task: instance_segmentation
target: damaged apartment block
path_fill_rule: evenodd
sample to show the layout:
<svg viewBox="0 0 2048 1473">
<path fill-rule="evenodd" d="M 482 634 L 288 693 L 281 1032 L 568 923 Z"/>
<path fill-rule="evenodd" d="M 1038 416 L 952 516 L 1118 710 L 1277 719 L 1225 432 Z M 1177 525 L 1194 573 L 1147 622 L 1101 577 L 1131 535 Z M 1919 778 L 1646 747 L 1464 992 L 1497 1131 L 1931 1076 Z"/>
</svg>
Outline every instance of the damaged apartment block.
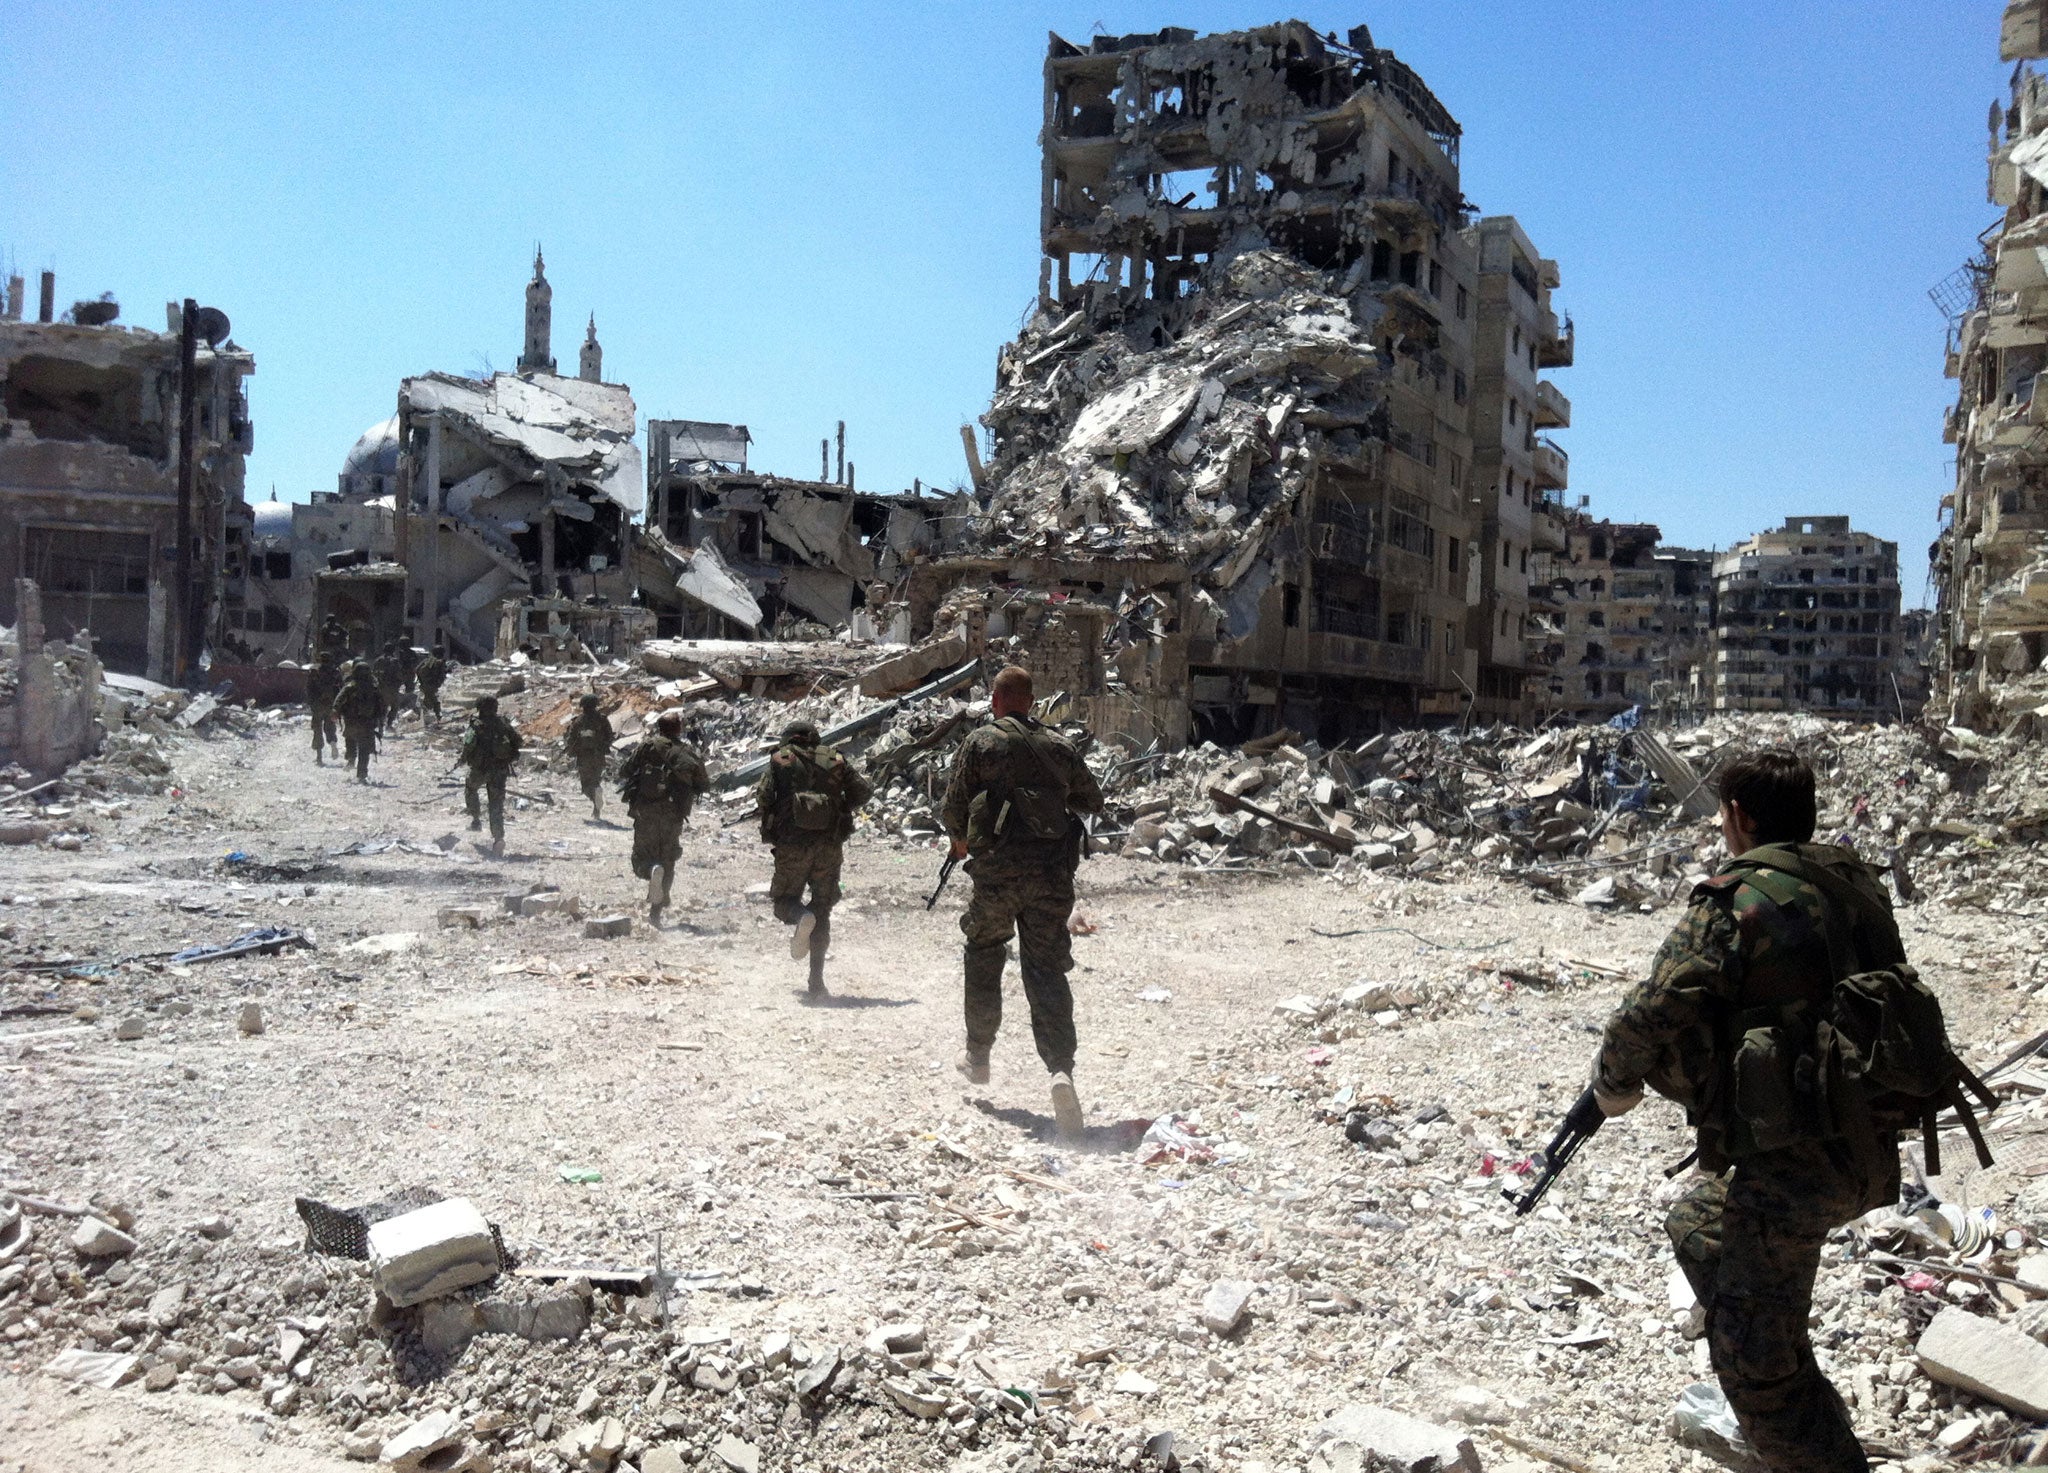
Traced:
<svg viewBox="0 0 2048 1473">
<path fill-rule="evenodd" d="M 243 620 L 249 512 L 243 497 L 244 464 L 253 437 L 243 380 L 254 371 L 253 357 L 227 339 L 227 318 L 218 311 L 170 306 L 164 333 L 118 326 L 119 307 L 108 298 L 80 302 L 56 320 L 54 275 L 45 272 L 36 321 L 25 321 L 25 282 L 17 275 L 6 284 L 0 334 L 0 623 L 20 621 L 15 579 L 29 579 L 41 589 L 41 622 L 50 639 L 70 642 L 88 634 L 99 659 L 116 671 L 168 681 L 179 680 L 204 649 L 232 655 Z"/>
<path fill-rule="evenodd" d="M 1486 589 L 1476 561 L 1495 555 L 1481 533 L 1528 539 L 1523 520 L 1473 515 L 1477 307 L 1487 224 L 1475 225 L 1459 185 L 1460 126 L 1414 73 L 1358 27 L 1345 44 L 1293 22 L 1198 38 L 1188 30 L 1095 39 L 1086 51 L 1054 36 L 1047 57 L 1039 310 L 999 356 L 988 462 L 969 453 L 981 504 L 966 554 L 944 548 L 911 564 L 905 592 L 915 634 L 945 633 L 971 614 L 1102 734 L 1176 745 L 1191 738 L 1239 739 L 1287 725 L 1329 739 L 1459 713 L 1471 699 L 1481 657 L 1469 634 Z M 1497 322 L 1498 353 L 1524 352 L 1530 369 L 1493 375 L 1516 402 L 1512 439 L 1537 399 L 1533 367 L 1569 361 L 1569 335 L 1548 312 L 1554 272 L 1515 230 L 1516 250 L 1493 251 L 1505 282 L 1527 274 L 1528 310 Z M 1521 609 L 1510 610 L 1507 667 L 1521 662 Z"/>
<path fill-rule="evenodd" d="M 1946 372 L 1958 381 L 1958 400 L 1945 414 L 1943 439 L 1956 447 L 1956 486 L 1942 502 L 1943 528 L 1932 550 L 1939 632 L 1935 661 L 1953 721 L 1999 727 L 2041 705 L 2044 683 L 2035 677 L 2048 657 L 2048 396 L 2040 386 L 2048 361 L 2048 154 L 2048 81 L 2030 64 L 2048 56 L 2048 29 L 2041 0 L 2017 0 L 2006 7 L 2000 56 L 2015 66 L 2006 104 L 1993 103 L 1989 119 L 1989 198 L 2005 215 L 1983 236 L 1984 250 L 1932 293 L 1951 319 Z"/>
</svg>

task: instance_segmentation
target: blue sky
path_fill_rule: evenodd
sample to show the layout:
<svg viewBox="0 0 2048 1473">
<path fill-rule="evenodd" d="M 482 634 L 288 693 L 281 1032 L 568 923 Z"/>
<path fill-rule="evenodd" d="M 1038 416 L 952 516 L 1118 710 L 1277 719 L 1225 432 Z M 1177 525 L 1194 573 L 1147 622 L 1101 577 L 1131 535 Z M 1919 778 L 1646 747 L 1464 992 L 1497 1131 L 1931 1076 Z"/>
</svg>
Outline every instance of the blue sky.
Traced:
<svg viewBox="0 0 2048 1473">
<path fill-rule="evenodd" d="M 643 414 L 745 421 L 764 469 L 814 474 L 818 441 L 843 417 L 863 488 L 953 481 L 963 472 L 957 427 L 986 407 L 996 349 L 1016 328 L 1035 291 L 1041 55 L 1049 27 L 1075 40 L 1178 23 L 1214 31 L 1293 15 L 1339 33 L 1361 20 L 1419 71 L 1465 126 L 1464 191 L 1486 213 L 1514 213 L 1564 272 L 1558 301 L 1578 322 L 1578 365 L 1556 375 L 1573 402 L 1572 487 L 1602 516 L 1660 522 L 1668 540 L 1722 546 L 1789 514 L 1839 513 L 1898 541 L 1912 603 L 1951 464 L 1939 436 L 1944 324 L 1925 291 L 1962 261 L 1996 212 L 1984 201 L 1985 110 L 2002 88 L 1997 2 L 1474 4 L 1386 0 L 1354 8 L 1242 4 L 928 5 L 281 5 L 14 0 L 0 62 L 0 251 L 26 272 L 55 268 L 61 304 L 112 289 L 131 323 L 160 326 L 162 301 L 189 294 L 225 309 L 256 359 L 251 495 L 326 490 L 359 430 L 390 413 L 402 375 L 514 363 L 530 251 L 543 241 L 555 290 L 556 356 L 567 366 L 594 310 L 611 378 L 631 384 Z"/>
</svg>

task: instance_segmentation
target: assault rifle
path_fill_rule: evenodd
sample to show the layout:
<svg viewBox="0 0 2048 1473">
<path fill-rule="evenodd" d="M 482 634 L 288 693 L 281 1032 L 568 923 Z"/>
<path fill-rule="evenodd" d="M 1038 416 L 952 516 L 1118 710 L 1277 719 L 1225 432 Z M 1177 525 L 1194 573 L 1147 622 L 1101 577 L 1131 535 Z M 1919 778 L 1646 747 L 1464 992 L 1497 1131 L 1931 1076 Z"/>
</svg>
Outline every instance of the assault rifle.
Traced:
<svg viewBox="0 0 2048 1473">
<path fill-rule="evenodd" d="M 926 907 L 928 911 L 934 908 L 946 887 L 954 870 L 959 862 L 949 851 L 948 856 L 942 866 L 937 885 L 927 900 Z"/>
<path fill-rule="evenodd" d="M 1605 1117 L 1593 1089 L 1588 1087 L 1567 1113 L 1550 1145 L 1540 1154 L 1541 1170 L 1527 1189 L 1519 1194 L 1511 1187 L 1503 1188 L 1503 1196 L 1514 1203 L 1517 1216 L 1526 1215 L 1536 1206 L 1580 1147 L 1599 1129 Z"/>
</svg>

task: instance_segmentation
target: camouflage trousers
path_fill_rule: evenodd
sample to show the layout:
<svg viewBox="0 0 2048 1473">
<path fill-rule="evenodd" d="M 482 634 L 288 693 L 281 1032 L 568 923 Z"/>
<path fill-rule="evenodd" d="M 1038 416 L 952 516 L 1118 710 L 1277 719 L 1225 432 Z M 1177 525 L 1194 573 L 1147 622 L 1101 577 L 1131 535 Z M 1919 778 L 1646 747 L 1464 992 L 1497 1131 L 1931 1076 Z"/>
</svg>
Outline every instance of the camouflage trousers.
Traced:
<svg viewBox="0 0 2048 1473">
<path fill-rule="evenodd" d="M 312 734 L 312 745 L 318 759 L 326 748 L 339 748 L 339 743 L 334 713 L 331 704 L 314 704 L 309 707 L 309 722 Z"/>
<path fill-rule="evenodd" d="M 436 721 L 442 716 L 439 696 L 440 688 L 437 684 L 431 688 L 424 685 L 420 686 L 420 703 L 424 715 Z"/>
<path fill-rule="evenodd" d="M 1665 1222 L 1681 1266 L 1705 1310 L 1711 1364 L 1744 1433 L 1770 1473 L 1866 1473 L 1869 1467 L 1843 1402 L 1814 1359 L 1808 1323 L 1822 1246 L 1831 1231 L 1896 1195 L 1896 1184 L 1866 1182 L 1845 1145 L 1810 1143 L 1749 1157 L 1723 1176 L 1704 1181 L 1675 1204 Z"/>
<path fill-rule="evenodd" d="M 688 813 L 672 804 L 640 802 L 632 805 L 633 833 L 631 864 L 634 875 L 642 879 L 649 879 L 653 866 L 660 865 L 664 871 L 663 894 L 665 900 L 672 888 L 680 852 L 680 836 Z"/>
<path fill-rule="evenodd" d="M 815 914 L 822 916 L 829 912 L 840 897 L 843 843 L 835 838 L 804 843 L 791 841 L 772 845 L 773 863 L 769 894 L 778 918 L 793 925 L 806 905 Z"/>
<path fill-rule="evenodd" d="M 348 721 L 343 724 L 345 743 L 345 763 L 355 765 L 357 780 L 367 785 L 370 759 L 377 746 L 376 724 L 365 721 Z"/>
<path fill-rule="evenodd" d="M 482 818 L 484 813 L 479 804 L 479 789 L 483 791 L 487 804 L 489 831 L 495 841 L 502 841 L 504 834 L 504 798 L 509 771 L 504 769 L 485 770 L 472 767 L 467 771 L 464 787 L 465 812 L 474 820 Z"/>
<path fill-rule="evenodd" d="M 1062 862 L 1026 870 L 1004 868 L 992 872 L 978 867 L 979 861 L 969 864 L 974 888 L 960 924 L 966 939 L 963 962 L 966 1039 L 969 1053 L 984 1058 L 996 1039 L 1002 1018 L 1006 946 L 1014 931 L 1018 941 L 1021 979 L 1037 1052 L 1050 1073 L 1072 1073 L 1077 1049 L 1072 992 L 1067 978 L 1072 966 L 1071 941 L 1067 926 L 1074 904 L 1073 875 Z"/>
<path fill-rule="evenodd" d="M 595 801 L 599 796 L 605 773 L 605 754 L 585 755 L 578 753 L 575 758 L 579 783 L 583 796 L 588 800 Z"/>
</svg>

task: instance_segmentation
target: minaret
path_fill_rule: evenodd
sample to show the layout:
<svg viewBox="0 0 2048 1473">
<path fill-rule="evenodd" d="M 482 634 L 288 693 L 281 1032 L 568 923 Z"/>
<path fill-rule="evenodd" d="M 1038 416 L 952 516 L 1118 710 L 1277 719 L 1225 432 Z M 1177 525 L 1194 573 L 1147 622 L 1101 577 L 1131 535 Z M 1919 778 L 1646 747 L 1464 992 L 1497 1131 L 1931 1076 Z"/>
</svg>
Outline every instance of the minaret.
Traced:
<svg viewBox="0 0 2048 1473">
<path fill-rule="evenodd" d="M 550 350 L 551 334 L 551 306 L 552 290 L 545 278 L 543 257 L 537 244 L 532 281 L 526 286 L 525 345 L 517 364 L 519 372 L 539 372 L 554 373 L 556 366 Z"/>
<path fill-rule="evenodd" d="M 590 382 L 602 382 L 602 349 L 596 334 L 593 312 L 589 321 L 586 340 L 579 350 L 579 379 Z"/>
</svg>

